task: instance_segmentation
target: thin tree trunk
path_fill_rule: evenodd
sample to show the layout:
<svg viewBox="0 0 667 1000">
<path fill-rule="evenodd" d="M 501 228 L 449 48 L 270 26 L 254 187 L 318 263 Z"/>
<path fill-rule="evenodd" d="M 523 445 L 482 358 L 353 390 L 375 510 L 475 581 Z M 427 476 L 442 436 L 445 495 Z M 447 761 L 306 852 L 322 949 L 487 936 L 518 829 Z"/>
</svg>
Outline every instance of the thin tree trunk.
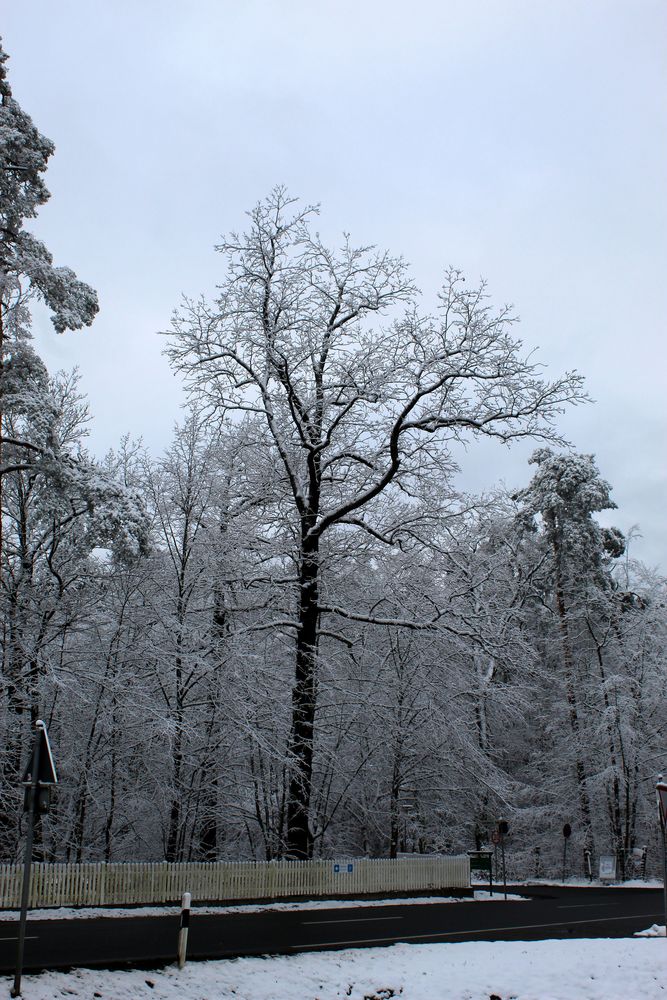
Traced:
<svg viewBox="0 0 667 1000">
<path fill-rule="evenodd" d="M 560 560 L 559 544 L 554 540 L 553 545 L 556 572 L 555 587 L 556 604 L 561 638 L 566 699 L 568 706 L 569 719 L 575 751 L 575 771 L 585 849 L 593 851 L 592 815 L 587 785 L 586 772 L 582 752 L 579 718 L 574 679 L 574 664 L 568 618 Z"/>
<path fill-rule="evenodd" d="M 621 876 L 624 878 L 623 829 L 620 786 L 616 747 L 610 719 L 611 706 L 606 686 L 606 676 L 602 648 L 595 635 L 591 623 L 587 620 L 588 630 L 595 644 L 602 689 L 609 758 L 613 774 L 611 789 L 607 786 L 607 804 L 613 841 L 617 852 L 621 858 Z"/>
<path fill-rule="evenodd" d="M 182 790 L 184 703 L 183 705 L 183 667 L 181 651 L 182 647 L 182 632 L 179 626 L 179 632 L 177 638 L 177 653 L 175 663 L 175 715 L 174 720 L 175 730 L 172 757 L 172 771 L 173 785 L 166 850 L 166 861 L 171 862 L 180 861 L 178 846 L 180 838 L 182 807 L 181 798 Z M 179 597 L 179 614 L 181 609 L 181 602 Z"/>
</svg>

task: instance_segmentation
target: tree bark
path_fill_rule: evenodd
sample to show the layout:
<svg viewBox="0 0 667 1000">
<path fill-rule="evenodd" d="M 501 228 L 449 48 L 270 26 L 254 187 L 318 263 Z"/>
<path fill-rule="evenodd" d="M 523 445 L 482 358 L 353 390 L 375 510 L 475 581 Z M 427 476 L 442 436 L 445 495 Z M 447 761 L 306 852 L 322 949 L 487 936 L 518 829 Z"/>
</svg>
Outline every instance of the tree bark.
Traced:
<svg viewBox="0 0 667 1000">
<path fill-rule="evenodd" d="M 316 704 L 316 671 L 319 607 L 318 603 L 319 577 L 319 538 L 308 533 L 315 518 L 305 516 L 302 521 L 302 542 L 300 567 L 298 627 L 296 642 L 296 658 L 295 681 L 292 693 L 292 719 L 288 753 L 290 772 L 287 808 L 287 856 L 296 859 L 308 859 L 312 857 L 313 841 L 309 820 L 313 766 L 313 740 Z"/>
<path fill-rule="evenodd" d="M 562 658 L 570 727 L 574 744 L 575 756 L 575 771 L 585 848 L 592 852 L 594 848 L 590 799 L 587 786 L 587 777 L 582 752 L 579 717 L 574 678 L 574 664 L 569 626 L 568 609 L 566 603 L 560 550 L 553 531 L 553 546 L 556 573 L 555 578 L 555 595 L 562 649 Z"/>
</svg>

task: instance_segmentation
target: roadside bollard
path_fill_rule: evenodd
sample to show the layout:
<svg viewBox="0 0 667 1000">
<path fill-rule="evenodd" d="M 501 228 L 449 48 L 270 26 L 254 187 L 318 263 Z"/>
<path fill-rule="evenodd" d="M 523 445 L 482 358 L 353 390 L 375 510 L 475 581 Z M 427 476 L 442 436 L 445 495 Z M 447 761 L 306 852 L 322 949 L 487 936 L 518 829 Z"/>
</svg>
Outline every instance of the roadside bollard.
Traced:
<svg viewBox="0 0 667 1000">
<path fill-rule="evenodd" d="M 179 932 L 178 939 L 178 966 L 180 970 L 184 967 L 186 960 L 187 943 L 188 935 L 191 900 L 191 893 L 185 892 L 182 896 L 182 906 Z"/>
</svg>

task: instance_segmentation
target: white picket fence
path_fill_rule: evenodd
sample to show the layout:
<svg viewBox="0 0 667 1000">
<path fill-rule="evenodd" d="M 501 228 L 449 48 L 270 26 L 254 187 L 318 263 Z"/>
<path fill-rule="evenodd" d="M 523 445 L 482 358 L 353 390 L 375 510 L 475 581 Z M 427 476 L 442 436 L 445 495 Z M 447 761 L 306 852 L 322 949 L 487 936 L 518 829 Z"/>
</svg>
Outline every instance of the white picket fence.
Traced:
<svg viewBox="0 0 667 1000">
<path fill-rule="evenodd" d="M 191 892 L 193 902 L 217 902 L 303 896 L 331 896 L 431 890 L 440 891 L 470 887 L 470 869 L 468 856 L 436 857 L 423 856 L 409 859 L 379 859 L 260 862 L 170 863 L 107 863 L 59 864 L 35 863 L 32 867 L 30 907 L 177 903 L 185 891 Z M 22 865 L 2 864 L 0 868 L 0 908 L 18 908 L 21 893 Z"/>
</svg>

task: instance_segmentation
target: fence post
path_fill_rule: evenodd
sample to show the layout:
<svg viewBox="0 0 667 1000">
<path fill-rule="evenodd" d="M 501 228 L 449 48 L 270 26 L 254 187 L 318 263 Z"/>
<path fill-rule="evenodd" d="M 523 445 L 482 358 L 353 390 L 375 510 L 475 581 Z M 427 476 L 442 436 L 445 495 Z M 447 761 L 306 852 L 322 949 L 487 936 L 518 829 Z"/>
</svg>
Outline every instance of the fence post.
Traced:
<svg viewBox="0 0 667 1000">
<path fill-rule="evenodd" d="M 178 942 L 178 966 L 180 970 L 184 967 L 186 960 L 187 943 L 188 935 L 191 900 L 191 895 L 188 891 L 182 894 L 181 906 L 182 904 Z"/>
</svg>

